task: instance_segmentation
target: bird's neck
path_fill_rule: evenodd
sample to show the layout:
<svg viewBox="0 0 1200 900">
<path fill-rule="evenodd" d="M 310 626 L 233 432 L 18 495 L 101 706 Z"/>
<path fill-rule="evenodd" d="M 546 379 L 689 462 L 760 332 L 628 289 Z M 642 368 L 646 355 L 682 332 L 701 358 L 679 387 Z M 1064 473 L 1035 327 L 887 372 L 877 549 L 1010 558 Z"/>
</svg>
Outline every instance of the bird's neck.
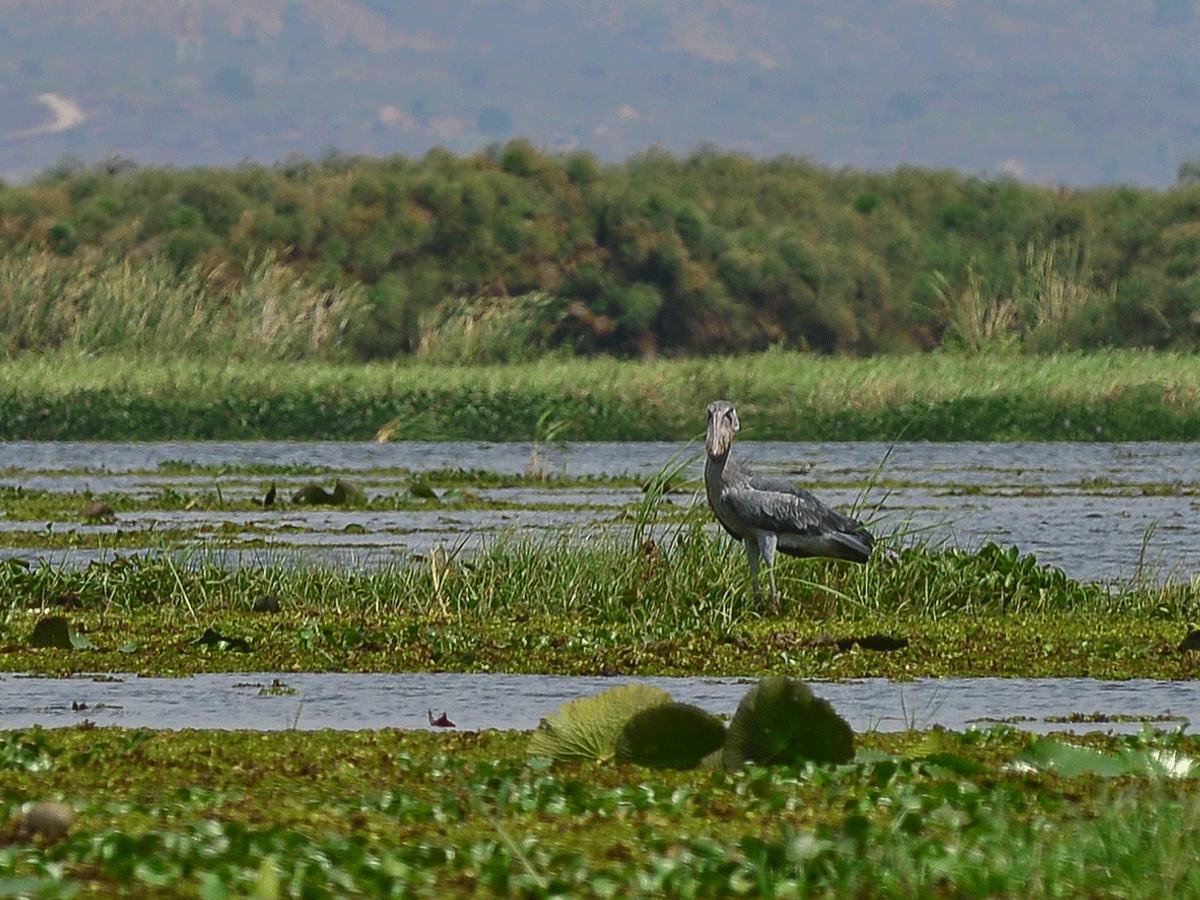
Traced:
<svg viewBox="0 0 1200 900">
<path fill-rule="evenodd" d="M 706 492 L 709 496 L 710 502 L 714 499 L 712 493 L 720 491 L 726 466 L 729 461 L 729 453 L 720 456 L 708 455 L 705 466 L 705 478 Z"/>
</svg>

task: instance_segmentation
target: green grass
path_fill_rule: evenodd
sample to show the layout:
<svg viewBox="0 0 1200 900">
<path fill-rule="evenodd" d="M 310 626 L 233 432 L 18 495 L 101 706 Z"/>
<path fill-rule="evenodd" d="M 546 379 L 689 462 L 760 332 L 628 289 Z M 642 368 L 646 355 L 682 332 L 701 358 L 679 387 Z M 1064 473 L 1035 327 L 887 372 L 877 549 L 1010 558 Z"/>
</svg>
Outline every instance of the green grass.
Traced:
<svg viewBox="0 0 1200 900">
<path fill-rule="evenodd" d="M 0 363 L 0 439 L 368 439 L 391 425 L 391 440 L 440 439 L 532 440 L 552 426 L 557 440 L 683 440 L 699 434 L 707 402 L 722 396 L 738 403 L 746 439 L 799 440 L 1191 440 L 1200 438 L 1200 370 L 1191 356 L 1125 351 L 1043 357 L 933 354 L 856 359 L 778 352 L 733 358 L 635 363 L 601 359 L 548 359 L 512 366 L 352 365 L 240 362 L 235 357 L 23 356 Z"/>
<path fill-rule="evenodd" d="M 0 890 L 20 896 L 237 897 L 645 897 L 994 898 L 1110 898 L 1141 896 L 1180 898 L 1200 896 L 1200 799 L 1196 777 L 1172 777 L 1163 767 L 1195 766 L 1200 741 L 1174 734 L 1041 740 L 1010 730 L 859 735 L 856 761 L 834 768 L 655 771 L 620 765 L 579 763 L 554 766 L 525 758 L 526 734 L 508 732 L 433 734 L 398 732 L 150 732 L 85 727 L 0 733 L 0 815 L 15 816 L 26 798 L 63 800 L 77 817 L 66 840 L 47 846 L 19 841 L 0 845 Z M 1103 775 L 1114 759 L 1130 774 Z"/>
</svg>

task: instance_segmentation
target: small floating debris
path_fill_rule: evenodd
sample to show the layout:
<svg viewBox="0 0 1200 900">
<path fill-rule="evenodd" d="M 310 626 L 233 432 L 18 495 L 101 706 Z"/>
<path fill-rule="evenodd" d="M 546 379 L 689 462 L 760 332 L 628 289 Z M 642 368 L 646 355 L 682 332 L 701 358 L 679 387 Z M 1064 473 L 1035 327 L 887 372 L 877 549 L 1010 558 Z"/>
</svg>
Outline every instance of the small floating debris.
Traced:
<svg viewBox="0 0 1200 900">
<path fill-rule="evenodd" d="M 101 501 L 97 501 L 86 505 L 79 510 L 77 514 L 81 518 L 92 521 L 100 521 L 111 523 L 116 521 L 117 517 L 113 509 L 107 504 Z"/>
<path fill-rule="evenodd" d="M 257 689 L 257 695 L 261 697 L 266 696 L 288 696 L 298 694 L 298 690 L 279 678 L 274 678 L 268 686 L 262 682 L 236 682 L 231 686 L 235 689 Z"/>
<path fill-rule="evenodd" d="M 270 686 L 264 686 L 259 688 L 259 696 L 287 696 L 294 695 L 298 693 L 297 689 L 287 684 L 280 679 L 275 678 Z"/>
<path fill-rule="evenodd" d="M 1098 711 L 1087 713 L 1074 712 L 1064 715 L 1048 715 L 1042 720 L 1049 723 L 1064 724 L 1138 723 L 1188 722 L 1186 717 L 1173 714 L 1169 711 L 1158 714 L 1136 715 L 1102 713 Z"/>
<path fill-rule="evenodd" d="M 292 496 L 292 503 L 312 505 L 327 505 L 360 506 L 366 504 L 366 495 L 362 489 L 348 480 L 339 478 L 335 483 L 332 491 L 325 490 L 322 486 L 315 484 L 307 484 L 298 489 Z"/>
<path fill-rule="evenodd" d="M 72 701 L 71 709 L 75 712 L 97 711 L 108 710 L 119 710 L 125 707 L 121 705 L 106 704 L 101 702 L 90 706 L 87 702 L 76 701 Z"/>
</svg>

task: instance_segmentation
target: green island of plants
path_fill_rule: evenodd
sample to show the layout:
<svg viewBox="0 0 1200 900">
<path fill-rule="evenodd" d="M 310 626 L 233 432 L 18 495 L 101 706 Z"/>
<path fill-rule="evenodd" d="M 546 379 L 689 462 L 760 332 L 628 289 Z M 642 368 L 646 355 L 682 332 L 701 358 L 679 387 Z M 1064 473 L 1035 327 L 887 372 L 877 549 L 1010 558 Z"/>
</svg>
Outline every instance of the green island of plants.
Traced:
<svg viewBox="0 0 1200 900">
<path fill-rule="evenodd" d="M 0 332 L 8 353 L 65 349 L 92 355 L 173 347 L 174 352 L 276 360 L 323 359 L 529 360 L 549 351 L 639 357 L 747 353 L 779 345 L 788 349 L 859 355 L 950 349 L 1044 353 L 1113 347 L 1194 350 L 1200 345 L 1200 245 L 1195 232 L 1200 186 L 1193 172 L 1166 192 L 1114 186 L 1072 190 L 907 166 L 888 172 L 833 170 L 796 156 L 761 160 L 708 147 L 681 158 L 655 147 L 620 164 L 605 164 L 585 151 L 551 154 L 517 138 L 463 158 L 438 148 L 419 159 L 349 157 L 334 153 L 319 161 L 292 158 L 273 166 L 180 170 L 109 160 L 90 167 L 65 161 L 25 186 L 0 184 Z"/>
<path fill-rule="evenodd" d="M 538 543 L 502 538 L 469 559 L 440 559 L 372 571 L 348 572 L 316 565 L 247 567 L 231 571 L 194 553 L 182 559 L 170 554 L 133 554 L 74 570 L 12 559 L 0 565 L 3 602 L 1 670 L 59 675 L 95 671 L 132 671 L 147 675 L 186 675 L 195 671 L 481 671 L 567 674 L 756 676 L 778 674 L 804 678 L 963 676 L 974 675 L 1192 679 L 1197 657 L 1178 648 L 1198 613 L 1192 585 L 1150 580 L 1117 586 L 1078 582 L 1013 549 L 990 545 L 971 551 L 918 546 L 897 548 L 885 564 L 859 568 L 822 560 L 781 566 L 782 618 L 765 618 L 751 611 L 745 563 L 738 549 L 694 521 L 661 547 L 651 540 L 635 551 L 614 541 Z M 30 639 L 40 619 L 63 617 L 90 647 L 34 647 Z M 269 614 L 254 609 L 263 597 L 278 598 Z"/>
</svg>

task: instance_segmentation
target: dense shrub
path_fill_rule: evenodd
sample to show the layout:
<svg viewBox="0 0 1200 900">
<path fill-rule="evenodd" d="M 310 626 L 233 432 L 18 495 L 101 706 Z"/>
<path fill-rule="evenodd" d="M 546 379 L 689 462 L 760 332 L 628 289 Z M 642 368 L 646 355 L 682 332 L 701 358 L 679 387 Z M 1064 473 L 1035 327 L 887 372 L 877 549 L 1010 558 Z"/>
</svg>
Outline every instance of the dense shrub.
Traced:
<svg viewBox="0 0 1200 900">
<path fill-rule="evenodd" d="M 1103 346 L 1196 348 L 1200 340 L 1200 186 L 1187 180 L 1165 193 L 1117 186 L 1077 192 L 907 167 L 884 173 L 831 170 L 791 156 L 762 161 L 705 147 L 683 159 L 654 147 L 620 165 L 604 164 L 588 153 L 546 154 L 526 140 L 513 140 L 465 158 L 437 149 L 421 158 L 292 157 L 271 168 L 247 163 L 226 171 L 149 168 L 111 161 L 92 167 L 67 158 L 28 186 L 0 186 L 0 251 L 11 261 L 51 253 L 82 274 L 124 260 L 162 259 L 184 285 L 199 277 L 215 303 L 229 284 L 204 281 L 211 272 L 235 278 L 254 260 L 270 255 L 318 293 L 343 285 L 363 292 L 346 331 L 352 352 L 362 359 L 416 351 L 419 346 L 474 346 L 453 335 L 439 342 L 429 329 L 439 323 L 461 332 L 463 304 L 476 298 L 554 297 L 554 302 L 500 304 L 507 312 L 537 309 L 536 346 L 631 355 L 746 351 L 778 345 L 837 353 L 869 354 L 940 346 L 1042 352 Z M 4 335 L 8 346 L 38 346 L 33 331 Z"/>
</svg>

